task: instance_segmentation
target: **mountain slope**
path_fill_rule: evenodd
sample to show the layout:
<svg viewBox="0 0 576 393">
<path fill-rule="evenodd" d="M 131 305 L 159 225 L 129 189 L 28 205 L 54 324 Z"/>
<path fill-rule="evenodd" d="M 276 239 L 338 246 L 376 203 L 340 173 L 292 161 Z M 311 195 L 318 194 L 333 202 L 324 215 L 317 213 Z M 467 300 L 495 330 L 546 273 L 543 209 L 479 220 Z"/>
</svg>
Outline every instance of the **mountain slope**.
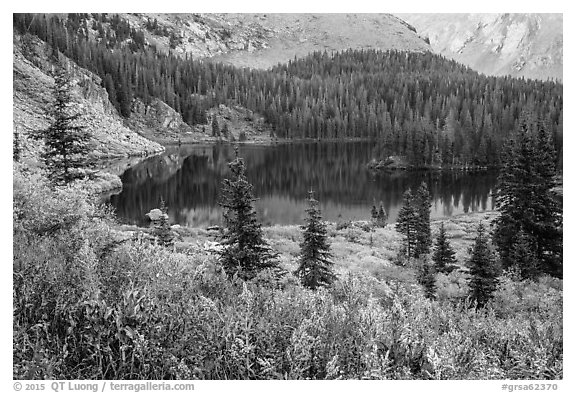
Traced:
<svg viewBox="0 0 576 393">
<path fill-rule="evenodd" d="M 92 136 L 94 150 L 91 154 L 95 158 L 109 158 L 163 151 L 163 147 L 141 136 L 125 126 L 122 119 L 110 102 L 106 91 L 101 85 L 101 81 L 99 77 L 75 64 L 61 55 L 61 58 L 67 66 L 74 84 L 73 93 L 76 109 L 80 112 L 83 123 Z M 30 132 L 46 129 L 51 121 L 45 112 L 52 100 L 51 92 L 54 80 L 50 74 L 54 65 L 48 59 L 47 54 L 49 50 L 45 43 L 36 38 L 28 38 L 24 44 L 22 37 L 15 34 L 13 54 L 13 126 L 20 134 L 24 143 L 25 156 L 33 157 L 38 155 L 39 144 L 28 140 L 27 136 Z"/>
<path fill-rule="evenodd" d="M 189 54 L 195 57 L 211 57 L 219 61 L 239 66 L 265 69 L 292 59 L 296 56 L 303 57 L 313 51 L 322 50 L 337 50 L 370 48 L 375 49 L 394 49 L 414 51 L 431 50 L 430 46 L 420 37 L 410 25 L 390 14 L 123 14 L 133 28 L 143 29 L 146 40 L 167 51 L 171 45 L 175 53 Z"/>
<path fill-rule="evenodd" d="M 562 80 L 563 56 L 563 14 L 396 14 L 401 18 L 413 25 L 422 36 L 427 36 L 434 51 L 471 67 L 477 71 L 491 75 L 508 75 L 546 80 L 550 78 Z"/>
</svg>

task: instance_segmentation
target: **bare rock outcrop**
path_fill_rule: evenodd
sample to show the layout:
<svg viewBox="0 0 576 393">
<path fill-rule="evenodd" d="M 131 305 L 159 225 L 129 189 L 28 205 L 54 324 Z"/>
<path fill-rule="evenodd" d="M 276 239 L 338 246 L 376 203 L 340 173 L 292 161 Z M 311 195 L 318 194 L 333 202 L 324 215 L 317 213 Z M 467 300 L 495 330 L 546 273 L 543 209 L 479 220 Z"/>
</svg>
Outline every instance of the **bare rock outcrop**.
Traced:
<svg viewBox="0 0 576 393">
<path fill-rule="evenodd" d="M 490 75 L 508 75 L 538 79 L 546 79 L 550 78 L 562 80 L 563 74 L 563 14 L 491 13 L 493 14 L 398 14 L 398 16 L 415 26 L 419 34 L 427 37 L 434 51 L 469 66 L 475 70 Z"/>
<path fill-rule="evenodd" d="M 302 57 L 316 50 L 345 50 L 351 48 L 396 49 L 418 51 L 430 50 L 428 43 L 418 35 L 410 25 L 390 14 L 235 14 L 123 14 L 123 17 L 129 20 L 132 27 L 143 31 L 147 42 L 156 46 L 158 50 L 195 57 L 210 58 L 234 65 L 255 68 L 267 68 L 289 61 L 295 56 Z M 162 34 L 145 28 L 149 20 L 155 20 Z"/>
<path fill-rule="evenodd" d="M 192 128 L 183 121 L 181 114 L 177 112 L 167 104 L 157 99 L 153 99 L 147 106 L 141 99 L 135 98 L 132 104 L 132 111 L 130 119 L 128 121 L 132 128 L 140 130 L 145 135 L 153 139 L 176 139 L 187 133 L 192 132 Z"/>
</svg>

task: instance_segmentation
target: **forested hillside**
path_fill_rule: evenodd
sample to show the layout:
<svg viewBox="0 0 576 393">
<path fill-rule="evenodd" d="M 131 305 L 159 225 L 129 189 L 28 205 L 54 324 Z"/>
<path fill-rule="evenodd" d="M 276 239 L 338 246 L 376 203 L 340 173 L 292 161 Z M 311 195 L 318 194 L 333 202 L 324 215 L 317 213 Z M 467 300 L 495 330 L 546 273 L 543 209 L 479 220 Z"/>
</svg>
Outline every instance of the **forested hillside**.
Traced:
<svg viewBox="0 0 576 393">
<path fill-rule="evenodd" d="M 146 103 L 159 99 L 178 111 L 188 125 L 208 123 L 206 111 L 220 104 L 238 104 L 263 115 L 272 128 L 275 136 L 283 138 L 378 138 L 383 148 L 383 155 L 403 155 L 413 165 L 419 166 L 436 163 L 491 166 L 499 164 L 501 147 L 518 121 L 521 110 L 530 109 L 549 126 L 559 158 L 561 156 L 562 134 L 563 87 L 560 83 L 523 80 L 507 77 L 487 77 L 435 54 L 396 51 L 358 50 L 331 53 L 319 52 L 266 71 L 235 67 L 209 61 L 159 52 L 145 40 L 143 34 L 117 15 L 93 14 L 71 14 L 67 16 L 14 14 L 14 25 L 18 32 L 35 34 L 79 64 L 100 76 L 112 103 L 124 117 L 130 117 L 133 99 L 138 98 Z"/>
</svg>

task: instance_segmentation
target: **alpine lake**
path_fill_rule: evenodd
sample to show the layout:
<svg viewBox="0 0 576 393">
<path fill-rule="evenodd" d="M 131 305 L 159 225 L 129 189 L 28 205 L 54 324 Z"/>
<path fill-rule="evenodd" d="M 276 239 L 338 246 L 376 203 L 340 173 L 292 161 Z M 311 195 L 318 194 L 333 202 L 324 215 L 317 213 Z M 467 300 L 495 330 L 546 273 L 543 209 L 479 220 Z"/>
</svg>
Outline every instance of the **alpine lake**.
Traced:
<svg viewBox="0 0 576 393">
<path fill-rule="evenodd" d="M 269 144 L 239 144 L 238 155 L 245 160 L 247 180 L 252 184 L 258 218 L 263 225 L 284 225 L 303 224 L 306 213 L 308 191 L 313 190 L 325 220 L 334 222 L 368 220 L 373 204 L 378 208 L 382 204 L 388 214 L 388 223 L 394 222 L 402 205 L 403 193 L 410 187 L 414 192 L 423 181 L 427 182 L 432 198 L 431 219 L 442 218 L 466 213 L 494 210 L 494 194 L 498 175 L 497 171 L 465 171 L 459 170 L 423 171 L 392 170 L 375 172 L 368 169 L 366 165 L 375 154 L 376 145 L 371 141 L 324 142 L 297 142 Z M 197 144 L 193 145 L 169 146 L 164 153 L 144 159 L 127 168 L 120 176 L 123 183 L 123 191 L 106 197 L 104 201 L 113 205 L 119 222 L 144 226 L 149 223 L 146 213 L 159 206 L 162 198 L 168 208 L 169 223 L 193 227 L 204 227 L 222 224 L 222 209 L 219 204 L 223 180 L 231 175 L 227 164 L 235 158 L 235 146 L 228 144 Z"/>
</svg>

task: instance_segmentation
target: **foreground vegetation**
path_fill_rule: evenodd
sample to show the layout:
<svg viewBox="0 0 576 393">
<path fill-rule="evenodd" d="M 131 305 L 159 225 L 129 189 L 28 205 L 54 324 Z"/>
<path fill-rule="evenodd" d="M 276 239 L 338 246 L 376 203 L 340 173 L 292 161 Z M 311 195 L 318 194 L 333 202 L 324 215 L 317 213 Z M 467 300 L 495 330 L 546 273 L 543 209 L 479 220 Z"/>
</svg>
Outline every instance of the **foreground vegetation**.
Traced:
<svg viewBox="0 0 576 393">
<path fill-rule="evenodd" d="M 467 297 L 466 248 L 471 245 L 477 217 L 443 222 L 461 267 L 457 271 L 437 275 L 436 300 L 426 299 L 410 260 L 395 264 L 401 238 L 390 226 L 370 228 L 368 224 L 326 225 L 337 279 L 332 286 L 314 291 L 304 288 L 292 273 L 276 281 L 263 272 L 248 282 L 228 278 L 204 240 L 210 235 L 204 230 L 183 230 L 174 251 L 150 241 L 138 230 L 133 237 L 121 232 L 109 211 L 92 203 L 82 184 L 76 183 L 63 187 L 50 187 L 44 175 L 14 166 L 14 198 L 13 377 L 20 379 L 198 379 L 334 379 L 338 378 L 443 379 L 561 379 L 563 374 L 562 329 L 562 281 L 545 275 L 535 280 L 518 281 L 512 273 L 502 277 L 492 300 L 482 310 L 469 307 Z M 288 271 L 296 270 L 301 233 L 297 227 L 273 227 L 262 230 L 271 248 L 279 253 L 279 264 Z M 431 228 L 434 236 L 438 223 Z"/>
</svg>

